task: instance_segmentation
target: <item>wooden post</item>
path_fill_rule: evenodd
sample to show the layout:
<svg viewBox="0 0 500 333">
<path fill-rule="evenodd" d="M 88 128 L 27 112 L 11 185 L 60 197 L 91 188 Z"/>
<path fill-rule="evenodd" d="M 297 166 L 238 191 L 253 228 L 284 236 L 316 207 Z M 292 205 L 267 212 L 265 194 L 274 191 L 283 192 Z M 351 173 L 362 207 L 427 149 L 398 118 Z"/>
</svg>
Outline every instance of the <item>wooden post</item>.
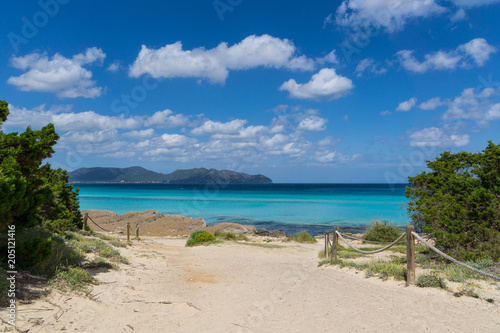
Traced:
<svg viewBox="0 0 500 333">
<path fill-rule="evenodd" d="M 136 239 L 139 239 L 139 223 L 137 223 L 136 228 Z"/>
<path fill-rule="evenodd" d="M 329 233 L 327 232 L 325 232 L 325 247 L 324 249 L 325 259 L 329 259 L 328 258 L 329 250 L 328 252 L 329 246 Z"/>
<path fill-rule="evenodd" d="M 86 230 L 87 225 L 88 213 L 85 213 L 83 220 L 83 223 L 82 230 Z"/>
<path fill-rule="evenodd" d="M 407 278 L 406 285 L 414 285 L 415 283 L 415 250 L 414 235 L 413 237 L 412 233 L 414 230 L 414 226 L 407 226 L 406 229 L 407 254 Z"/>
<path fill-rule="evenodd" d="M 334 231 L 332 241 L 332 247 L 331 260 L 333 261 L 337 260 L 337 255 L 338 241 L 338 237 L 337 233 L 339 229 L 339 227 L 334 227 Z"/>
<path fill-rule="evenodd" d="M 127 233 L 127 241 L 130 241 L 130 224 L 128 221 L 127 224 L 126 229 Z"/>
</svg>

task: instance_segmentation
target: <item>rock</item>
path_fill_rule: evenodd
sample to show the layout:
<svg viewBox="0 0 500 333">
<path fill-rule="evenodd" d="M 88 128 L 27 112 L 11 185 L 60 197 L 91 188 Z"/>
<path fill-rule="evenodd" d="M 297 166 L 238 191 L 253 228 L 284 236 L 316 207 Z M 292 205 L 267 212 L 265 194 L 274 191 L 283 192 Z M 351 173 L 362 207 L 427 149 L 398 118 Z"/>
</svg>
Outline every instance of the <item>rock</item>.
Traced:
<svg viewBox="0 0 500 333">
<path fill-rule="evenodd" d="M 282 231 L 276 230 L 257 229 L 256 228 L 255 234 L 259 236 L 263 236 L 276 237 L 286 237 L 286 233 Z"/>
</svg>

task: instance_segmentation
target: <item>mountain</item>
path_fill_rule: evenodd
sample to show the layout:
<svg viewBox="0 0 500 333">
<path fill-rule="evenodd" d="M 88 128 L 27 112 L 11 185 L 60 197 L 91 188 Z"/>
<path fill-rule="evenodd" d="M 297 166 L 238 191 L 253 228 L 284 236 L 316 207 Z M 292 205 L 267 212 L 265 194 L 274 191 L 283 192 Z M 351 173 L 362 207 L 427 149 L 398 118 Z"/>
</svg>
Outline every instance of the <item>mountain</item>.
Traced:
<svg viewBox="0 0 500 333">
<path fill-rule="evenodd" d="M 225 184 L 229 183 L 234 184 L 261 184 L 272 183 L 271 179 L 262 175 L 251 175 L 244 173 L 227 170 L 221 170 L 201 168 L 187 169 L 179 169 L 169 174 L 164 174 L 151 171 L 141 167 L 115 168 L 96 167 L 94 168 L 81 168 L 68 173 L 70 183 L 80 183 L 84 182 L 91 183 L 152 183 L 197 184 Z"/>
</svg>

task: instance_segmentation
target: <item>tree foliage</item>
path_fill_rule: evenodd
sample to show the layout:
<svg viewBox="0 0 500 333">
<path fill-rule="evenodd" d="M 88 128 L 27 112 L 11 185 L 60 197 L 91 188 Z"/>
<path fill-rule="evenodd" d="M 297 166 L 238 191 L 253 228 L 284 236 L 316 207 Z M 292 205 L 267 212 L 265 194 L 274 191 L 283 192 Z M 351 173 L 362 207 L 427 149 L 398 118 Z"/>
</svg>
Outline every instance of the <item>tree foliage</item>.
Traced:
<svg viewBox="0 0 500 333">
<path fill-rule="evenodd" d="M 77 198 L 77 192 L 73 191 L 71 186 L 66 185 L 68 178 L 65 170 L 51 168 L 50 163 L 42 164 L 44 160 L 51 157 L 54 152 L 53 148 L 59 137 L 54 128 L 54 124 L 49 124 L 40 130 L 34 130 L 29 127 L 21 135 L 16 132 L 7 134 L 0 132 L 0 230 L 13 223 L 20 226 L 32 226 L 41 225 L 53 231 L 61 231 L 80 224 L 81 220 Z M 7 101 L 0 101 L 0 125 L 6 120 L 9 114 Z"/>
<path fill-rule="evenodd" d="M 475 259 L 486 256 L 496 260 L 500 259 L 500 146 L 490 141 L 488 145 L 482 152 L 475 153 L 463 152 L 452 154 L 446 151 L 433 161 L 428 161 L 427 166 L 431 171 L 421 173 L 414 177 L 409 177 L 409 186 L 406 190 L 406 196 L 411 199 L 408 206 L 408 212 L 414 225 L 433 235 L 437 245 L 452 252 L 463 259 Z"/>
</svg>

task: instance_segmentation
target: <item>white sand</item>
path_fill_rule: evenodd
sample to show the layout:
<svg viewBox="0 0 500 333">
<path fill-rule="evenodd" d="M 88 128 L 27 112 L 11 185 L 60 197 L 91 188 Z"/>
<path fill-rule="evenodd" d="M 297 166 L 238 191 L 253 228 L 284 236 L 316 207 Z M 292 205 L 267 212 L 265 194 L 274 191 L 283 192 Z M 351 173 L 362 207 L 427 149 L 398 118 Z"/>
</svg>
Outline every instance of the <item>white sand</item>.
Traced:
<svg viewBox="0 0 500 333">
<path fill-rule="evenodd" d="M 95 278 L 102 283 L 93 287 L 94 300 L 79 296 L 54 292 L 49 297 L 18 307 L 18 329 L 33 332 L 73 331 L 78 332 L 488 332 L 500 332 L 500 305 L 468 297 L 457 298 L 442 290 L 428 288 L 404 287 L 404 282 L 386 281 L 376 278 L 364 278 L 364 273 L 330 266 L 318 267 L 318 253 L 323 244 L 307 245 L 288 244 L 283 248 L 268 248 L 230 243 L 192 248 L 184 248 L 185 240 L 175 239 L 151 238 L 121 251 L 130 261 L 130 265 L 121 265 L 119 270 L 96 272 Z M 0 316 L 6 319 L 6 310 L 0 310 Z"/>
</svg>

